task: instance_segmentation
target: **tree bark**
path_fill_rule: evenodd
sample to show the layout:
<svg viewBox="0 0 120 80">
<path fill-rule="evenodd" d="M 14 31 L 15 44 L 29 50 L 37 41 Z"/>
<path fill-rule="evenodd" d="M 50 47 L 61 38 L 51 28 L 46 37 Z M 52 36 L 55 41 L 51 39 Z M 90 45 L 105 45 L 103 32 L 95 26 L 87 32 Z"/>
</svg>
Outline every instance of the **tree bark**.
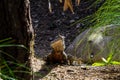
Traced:
<svg viewBox="0 0 120 80">
<path fill-rule="evenodd" d="M 4 51 L 8 54 L 14 57 L 15 60 L 12 59 L 6 55 L 1 54 L 3 55 L 1 56 L 7 61 L 16 62 L 20 64 L 24 64 L 25 67 L 29 67 L 30 68 L 30 58 L 34 53 L 33 44 L 34 46 L 34 32 L 31 21 L 30 12 L 30 5 L 29 0 L 0 0 L 0 40 L 2 39 L 9 38 L 9 37 L 13 39 L 15 41 L 14 44 L 22 44 L 26 46 L 28 50 L 21 48 L 16 47 L 4 48 Z M 16 73 L 16 75 L 15 76 L 23 78 L 22 80 L 30 80 L 31 77 L 30 74 L 24 73 Z M 22 67 L 15 67 L 16 71 L 30 71 L 30 69 L 27 69 Z M 10 65 L 10 67 L 11 69 L 13 65 Z"/>
</svg>

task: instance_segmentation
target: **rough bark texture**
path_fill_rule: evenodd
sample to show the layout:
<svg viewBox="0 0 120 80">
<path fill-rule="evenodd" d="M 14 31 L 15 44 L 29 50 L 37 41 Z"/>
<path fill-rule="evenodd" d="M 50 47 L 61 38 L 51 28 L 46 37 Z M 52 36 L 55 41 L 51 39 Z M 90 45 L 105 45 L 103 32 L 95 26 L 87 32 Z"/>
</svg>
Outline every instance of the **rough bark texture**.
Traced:
<svg viewBox="0 0 120 80">
<path fill-rule="evenodd" d="M 30 67 L 30 58 L 29 58 L 32 54 L 34 50 L 33 51 L 34 37 L 33 33 L 34 33 L 32 26 L 30 14 L 30 7 L 29 0 L 0 0 L 0 40 L 2 39 L 11 37 L 14 40 L 15 44 L 21 44 L 25 45 L 28 49 L 29 50 L 26 50 L 22 48 L 15 47 L 11 48 L 6 48 L 3 50 L 12 56 L 21 64 L 25 64 L 26 67 Z M 26 80 L 30 80 L 30 76 L 29 74 L 21 73 L 16 73 L 17 76 L 20 77 L 24 78 Z M 5 58 L 5 60 L 9 60 L 10 61 L 15 62 L 14 60 L 5 55 L 3 55 L 1 56 Z M 15 68 L 18 70 L 24 71 L 28 71 L 27 69 L 23 68 Z"/>
</svg>

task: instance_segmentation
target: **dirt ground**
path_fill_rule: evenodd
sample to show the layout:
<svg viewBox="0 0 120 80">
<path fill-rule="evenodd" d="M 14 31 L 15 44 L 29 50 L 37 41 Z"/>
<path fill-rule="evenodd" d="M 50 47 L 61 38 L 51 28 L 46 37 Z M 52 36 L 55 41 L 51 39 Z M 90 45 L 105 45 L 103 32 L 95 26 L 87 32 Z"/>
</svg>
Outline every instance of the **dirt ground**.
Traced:
<svg viewBox="0 0 120 80">
<path fill-rule="evenodd" d="M 64 35 L 66 38 L 65 37 L 66 48 L 80 32 L 87 28 L 90 24 L 87 27 L 85 24 L 81 23 L 74 24 L 74 22 L 75 22 L 82 18 L 95 12 L 99 6 L 100 6 L 104 0 L 100 0 L 103 1 L 101 2 L 95 7 L 90 7 L 90 5 L 95 1 L 93 0 L 81 0 L 80 6 L 75 6 L 74 2 L 73 1 L 75 15 L 74 13 L 73 15 L 69 10 L 64 12 L 63 11 L 63 4 L 59 3 L 59 0 L 51 0 L 53 11 L 52 13 L 49 12 L 48 7 L 48 0 L 30 0 L 31 8 L 31 13 L 32 21 L 36 36 L 35 41 L 35 53 L 38 58 L 33 58 L 32 63 L 34 73 L 35 71 L 35 76 L 34 80 L 120 80 L 120 66 L 112 66 L 98 67 L 94 67 L 88 66 L 90 67 L 80 66 L 62 65 L 47 65 L 43 64 L 45 63 L 41 58 L 47 54 L 51 51 L 50 44 L 50 42 L 54 40 L 58 34 Z M 72 25 L 73 24 L 75 25 Z"/>
<path fill-rule="evenodd" d="M 106 66 L 100 67 L 96 67 L 83 65 L 79 66 L 63 65 L 56 65 L 58 64 L 50 65 L 46 65 L 44 61 L 36 58 L 33 58 L 32 65 L 34 73 L 34 80 L 120 80 L 120 64 L 119 66 L 117 65 Z"/>
</svg>

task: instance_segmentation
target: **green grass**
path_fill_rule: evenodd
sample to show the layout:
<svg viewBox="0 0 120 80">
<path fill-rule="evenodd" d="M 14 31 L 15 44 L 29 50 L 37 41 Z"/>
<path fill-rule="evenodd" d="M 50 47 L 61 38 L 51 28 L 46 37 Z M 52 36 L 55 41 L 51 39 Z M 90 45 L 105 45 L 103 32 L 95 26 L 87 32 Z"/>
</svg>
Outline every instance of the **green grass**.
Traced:
<svg viewBox="0 0 120 80">
<path fill-rule="evenodd" d="M 9 53 L 6 53 L 6 52 L 2 51 L 3 48 L 5 47 L 20 47 L 25 49 L 28 49 L 24 45 L 17 45 L 17 44 L 13 44 L 14 40 L 12 40 L 11 38 L 6 38 L 6 39 L 0 40 L 0 56 L 1 58 L 0 58 L 0 61 L 1 63 L 0 63 L 0 76 L 3 80 L 19 80 L 16 78 L 16 76 L 15 76 L 15 71 L 13 71 L 15 67 L 14 66 L 11 68 L 11 67 L 10 68 L 8 64 L 11 64 L 12 63 L 12 64 L 15 64 L 17 67 L 23 67 L 26 68 L 26 67 L 24 67 L 24 65 L 23 64 L 19 64 L 20 63 L 10 62 L 10 61 L 6 61 L 4 57 L 2 57 L 2 54 L 3 54 L 14 60 L 17 62 L 19 62 L 13 57 Z M 12 69 L 13 68 L 13 69 Z"/>
<path fill-rule="evenodd" d="M 103 26 L 111 24 L 119 24 L 120 26 L 120 4 L 119 6 L 120 2 L 119 0 L 105 0 L 105 2 L 100 6 L 96 12 L 90 15 L 86 16 L 86 17 L 79 20 L 72 24 L 70 25 L 72 26 L 78 23 L 82 23 L 86 25 L 87 26 L 92 27 L 96 27 Z M 96 2 L 95 2 L 86 9 L 88 9 L 92 7 L 96 7 L 97 6 L 100 1 L 101 3 L 101 0 L 96 0 Z"/>
<path fill-rule="evenodd" d="M 96 62 L 91 65 L 93 66 L 100 66 L 113 65 L 120 65 L 120 62 L 112 60 L 113 58 L 113 54 L 115 53 L 109 53 L 108 58 L 107 59 L 103 58 L 101 58 L 102 60 L 102 62 Z"/>
<path fill-rule="evenodd" d="M 92 21 L 95 21 L 95 25 L 94 26 L 96 27 L 103 26 L 111 24 L 119 24 L 120 26 L 120 4 L 119 6 L 120 2 L 119 0 L 106 0 L 102 6 L 94 13 L 96 14 L 93 14 L 94 18 Z"/>
</svg>

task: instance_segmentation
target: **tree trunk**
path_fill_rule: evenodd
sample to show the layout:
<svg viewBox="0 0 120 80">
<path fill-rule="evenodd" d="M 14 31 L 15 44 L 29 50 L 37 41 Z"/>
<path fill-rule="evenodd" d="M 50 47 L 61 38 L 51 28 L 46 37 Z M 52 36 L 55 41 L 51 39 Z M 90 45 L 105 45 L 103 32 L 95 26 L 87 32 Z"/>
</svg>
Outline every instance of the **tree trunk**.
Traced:
<svg viewBox="0 0 120 80">
<path fill-rule="evenodd" d="M 21 48 L 16 47 L 4 48 L 4 51 L 8 54 L 14 57 L 14 59 L 11 59 L 9 56 L 5 55 L 2 54 L 2 58 L 3 56 L 5 60 L 11 62 L 9 61 L 14 62 L 18 61 L 16 62 L 19 64 L 24 64 L 25 67 L 29 67 L 30 69 L 30 58 L 34 52 L 33 46 L 34 44 L 34 32 L 31 21 L 30 12 L 30 5 L 29 0 L 0 0 L 0 40 L 2 39 L 9 38 L 9 37 L 13 39 L 15 41 L 14 44 L 22 44 L 26 46 L 28 50 Z M 31 77 L 30 74 L 18 72 L 17 73 L 16 71 L 15 76 L 23 78 L 23 79 L 20 80 L 30 80 Z M 14 71 L 16 70 L 19 71 L 25 71 L 27 72 L 31 70 L 29 69 L 27 69 L 19 66 L 19 69 L 18 66 L 17 66 Z M 10 63 L 10 68 L 12 68 L 13 64 L 11 65 Z M 17 60 L 14 60 L 15 59 Z"/>
</svg>

